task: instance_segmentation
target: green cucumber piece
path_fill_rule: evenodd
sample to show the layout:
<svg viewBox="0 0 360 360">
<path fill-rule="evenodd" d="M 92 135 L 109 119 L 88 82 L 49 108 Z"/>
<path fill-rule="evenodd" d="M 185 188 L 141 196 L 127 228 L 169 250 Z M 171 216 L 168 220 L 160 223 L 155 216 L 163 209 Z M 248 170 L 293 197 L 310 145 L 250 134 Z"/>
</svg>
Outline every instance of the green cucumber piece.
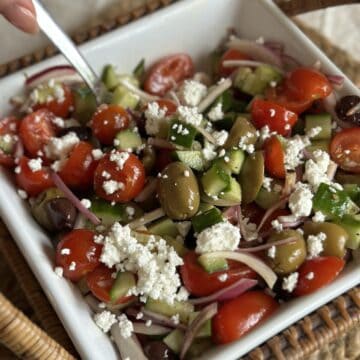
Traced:
<svg viewBox="0 0 360 360">
<path fill-rule="evenodd" d="M 212 347 L 214 346 L 214 345 L 210 338 L 206 337 L 207 338 L 195 338 L 188 351 L 187 354 L 186 358 L 192 359 L 196 359 L 197 358 Z"/>
<path fill-rule="evenodd" d="M 268 209 L 276 203 L 278 203 L 280 199 L 280 192 L 277 192 L 273 190 L 269 191 L 265 188 L 261 187 L 256 197 L 255 201 L 257 205 L 264 209 Z"/>
<path fill-rule="evenodd" d="M 114 144 L 116 144 L 115 147 L 120 150 L 126 150 L 130 149 L 133 150 L 138 148 L 142 145 L 142 141 L 141 137 L 138 132 L 133 131 L 135 130 L 130 129 L 126 129 L 121 131 L 116 135 Z"/>
<path fill-rule="evenodd" d="M 344 228 L 347 232 L 349 236 L 349 238 L 346 244 L 346 247 L 350 249 L 356 250 L 356 249 L 360 248 L 360 214 L 356 215 L 346 215 L 338 222 L 337 223 Z"/>
<path fill-rule="evenodd" d="M 187 324 L 191 313 L 194 312 L 194 307 L 190 302 L 185 302 L 174 301 L 174 303 L 170 305 L 164 301 L 159 300 L 155 300 L 149 297 L 145 305 L 145 309 L 164 315 L 170 317 L 179 314 L 180 322 Z"/>
<path fill-rule="evenodd" d="M 208 319 L 205 323 L 199 330 L 196 334 L 196 337 L 199 338 L 210 337 L 212 332 L 211 329 L 211 319 Z M 189 325 L 194 321 L 199 314 L 199 312 L 193 312 L 195 313 L 191 313 L 189 319 Z"/>
<path fill-rule="evenodd" d="M 184 338 L 185 335 L 183 331 L 179 329 L 176 329 L 172 331 L 163 339 L 163 341 L 175 354 L 179 354 L 181 350 L 183 344 Z"/>
<path fill-rule="evenodd" d="M 125 86 L 121 85 L 118 85 L 115 89 L 112 97 L 111 104 L 115 104 L 123 107 L 124 108 L 135 109 L 139 103 L 140 99 L 138 95 L 128 90 Z"/>
<path fill-rule="evenodd" d="M 328 140 L 313 140 L 315 141 L 311 141 L 311 145 L 307 146 L 306 149 L 312 153 L 317 150 L 321 150 L 326 152 L 329 153 L 330 141 Z"/>
<path fill-rule="evenodd" d="M 211 256 L 213 257 L 208 257 L 207 254 L 203 254 L 198 257 L 198 261 L 201 266 L 209 273 L 215 273 L 213 272 L 223 271 L 228 269 L 228 264 L 226 259 L 225 258 L 217 257 Z"/>
<path fill-rule="evenodd" d="M 306 133 L 310 132 L 313 128 L 321 127 L 321 129 L 320 133 L 313 137 L 311 138 L 314 140 L 326 140 L 331 138 L 332 130 L 332 124 L 331 115 L 326 113 L 322 114 L 310 115 L 305 115 L 305 131 Z"/>
<path fill-rule="evenodd" d="M 214 206 L 210 204 L 206 203 L 200 203 L 197 215 L 199 215 L 209 210 L 214 208 Z"/>
<path fill-rule="evenodd" d="M 173 154 L 173 158 L 182 162 L 194 170 L 199 171 L 203 171 L 207 165 L 207 160 L 205 160 L 203 156 L 201 151 L 192 150 L 186 151 L 182 151 L 178 150 L 180 151 L 174 151 Z"/>
<path fill-rule="evenodd" d="M 73 88 L 72 92 L 74 99 L 74 111 L 73 115 L 75 119 L 79 121 L 80 123 L 85 124 L 91 119 L 97 108 L 97 102 L 95 96 L 91 90 L 85 85 L 81 84 Z"/>
<path fill-rule="evenodd" d="M 124 272 L 118 272 L 117 276 L 109 293 L 110 299 L 112 303 L 116 303 L 120 298 L 127 296 L 129 290 L 134 287 L 136 286 L 136 282 L 135 275 L 130 272 L 126 271 Z"/>
<path fill-rule="evenodd" d="M 7 134 L 6 135 L 0 136 L 0 150 L 6 154 L 10 154 L 13 152 L 16 142 L 15 137 Z"/>
<path fill-rule="evenodd" d="M 178 145 L 182 146 L 186 148 L 191 148 L 193 142 L 197 133 L 197 131 L 192 125 L 183 123 L 175 119 L 171 122 L 168 135 L 168 140 Z"/>
<path fill-rule="evenodd" d="M 344 190 L 353 201 L 359 206 L 360 204 L 360 186 L 357 184 L 344 184 L 343 186 Z"/>
<path fill-rule="evenodd" d="M 211 197 L 218 196 L 220 192 L 224 190 L 229 186 L 230 182 L 230 177 L 225 170 L 216 164 L 213 164 L 211 168 L 206 172 L 203 175 L 200 180 L 205 194 Z"/>
<path fill-rule="evenodd" d="M 240 172 L 245 159 L 245 155 L 243 151 L 239 149 L 234 149 L 227 152 L 224 157 L 215 160 L 214 162 L 231 173 L 235 174 L 239 174 Z"/>
<path fill-rule="evenodd" d="M 235 203 L 240 204 L 242 196 L 241 187 L 238 181 L 232 177 L 230 177 L 230 180 L 229 185 L 224 191 L 220 192 L 219 197 L 220 200 L 223 200 Z"/>
<path fill-rule="evenodd" d="M 211 226 L 224 220 L 221 211 L 215 207 L 211 207 L 210 209 L 200 214 L 198 214 L 191 219 L 192 225 L 194 229 L 195 232 L 199 233 L 206 228 Z"/>
<path fill-rule="evenodd" d="M 161 236 L 169 236 L 175 238 L 179 233 L 176 224 L 169 218 L 164 218 L 157 221 L 148 227 L 148 231 L 153 234 Z"/>
<path fill-rule="evenodd" d="M 142 82 L 143 79 L 145 74 L 145 58 L 141 59 L 134 69 L 133 72 L 133 76 L 140 82 Z"/>
<path fill-rule="evenodd" d="M 113 90 L 119 83 L 119 78 L 117 74 L 113 65 L 107 64 L 103 69 L 102 75 L 101 78 L 102 81 L 108 90 Z"/>
</svg>

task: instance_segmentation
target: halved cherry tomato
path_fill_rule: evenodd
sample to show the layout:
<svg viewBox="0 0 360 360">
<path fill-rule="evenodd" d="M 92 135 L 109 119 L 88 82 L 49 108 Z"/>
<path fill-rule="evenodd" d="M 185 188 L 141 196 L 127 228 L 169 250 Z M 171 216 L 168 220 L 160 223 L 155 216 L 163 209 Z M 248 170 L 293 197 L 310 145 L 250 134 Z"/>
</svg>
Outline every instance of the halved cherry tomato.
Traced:
<svg viewBox="0 0 360 360">
<path fill-rule="evenodd" d="M 271 315 L 278 309 L 279 305 L 271 296 L 259 291 L 249 291 L 232 300 L 228 301 L 221 305 L 219 311 L 212 320 L 212 338 L 215 343 L 220 344 L 225 344 L 231 342 L 240 338 Z"/>
<path fill-rule="evenodd" d="M 34 157 L 38 156 L 38 152 L 43 150 L 44 146 L 49 142 L 50 138 L 55 136 L 56 134 L 55 128 L 53 123 L 54 115 L 53 113 L 46 109 L 41 109 L 34 112 L 22 119 L 19 130 L 19 134 L 25 148 L 28 153 Z"/>
<path fill-rule="evenodd" d="M 115 137 L 118 132 L 127 128 L 129 124 L 129 116 L 126 110 L 122 107 L 118 105 L 101 105 L 97 110 L 93 116 L 91 122 L 91 126 L 94 134 L 99 141 L 103 144 L 108 145 L 112 145 Z"/>
<path fill-rule="evenodd" d="M 297 296 L 301 296 L 309 294 L 330 283 L 335 279 L 342 270 L 345 264 L 344 260 L 340 258 L 332 256 L 328 256 L 326 257 L 319 257 L 307 260 L 302 264 L 298 271 L 299 275 L 298 281 L 295 289 L 293 294 Z M 313 276 L 308 276 L 311 272 Z"/>
<path fill-rule="evenodd" d="M 360 173 L 360 128 L 356 127 L 357 128 L 350 128 L 342 130 L 334 136 L 331 142 L 330 147 L 330 153 L 333 160 L 343 169 L 350 172 L 355 173 Z"/>
<path fill-rule="evenodd" d="M 155 102 L 159 105 L 160 109 L 165 109 L 166 107 L 166 116 L 168 116 L 174 114 L 177 110 L 177 105 L 172 100 L 166 99 L 160 99 Z"/>
<path fill-rule="evenodd" d="M 206 296 L 230 285 L 241 278 L 256 278 L 256 273 L 246 265 L 238 262 L 228 260 L 229 269 L 228 270 L 211 273 L 206 272 L 198 262 L 197 260 L 198 256 L 195 252 L 189 251 L 184 257 L 184 265 L 181 266 L 180 273 L 185 287 L 192 295 L 199 296 Z M 227 278 L 224 282 L 219 280 L 219 276 L 223 274 L 227 274 Z"/>
<path fill-rule="evenodd" d="M 166 92 L 172 88 L 175 84 L 179 83 L 183 80 L 192 76 L 194 72 L 194 65 L 190 55 L 180 53 L 168 56 L 161 59 L 152 66 L 147 75 L 144 84 L 145 91 L 155 95 L 164 96 Z"/>
<path fill-rule="evenodd" d="M 70 88 L 66 84 L 56 85 L 61 86 L 63 90 L 63 94 L 60 99 L 56 98 L 53 99 L 44 103 L 38 103 L 32 106 L 33 110 L 43 109 L 47 109 L 57 116 L 63 118 L 67 118 L 70 112 L 74 105 L 73 95 Z"/>
<path fill-rule="evenodd" d="M 332 91 L 332 87 L 328 79 L 320 72 L 312 68 L 300 67 L 289 73 L 285 81 L 286 93 L 290 95 L 292 99 L 299 100 L 308 101 L 312 101 L 318 99 L 322 99 L 328 96 Z"/>
<path fill-rule="evenodd" d="M 127 159 L 121 169 L 116 162 L 111 160 L 115 155 L 128 154 L 124 152 L 113 152 L 113 153 L 105 155 L 100 161 L 96 169 L 94 179 L 94 186 L 96 194 L 102 198 L 110 201 L 121 202 L 128 202 L 137 196 L 142 189 L 145 183 L 145 170 L 141 161 L 133 154 L 129 154 Z M 104 172 L 110 174 L 107 178 L 103 176 Z M 111 185 L 115 185 L 113 189 L 111 189 Z"/>
<path fill-rule="evenodd" d="M 109 294 L 115 280 L 112 276 L 115 270 L 110 269 L 102 264 L 100 266 L 96 267 L 96 269 L 91 272 L 87 274 L 86 279 L 87 284 L 91 292 L 95 297 L 101 301 L 106 303 L 110 303 L 110 298 Z M 125 303 L 131 300 L 134 296 L 125 296 L 118 299 L 115 304 L 120 304 Z"/>
<path fill-rule="evenodd" d="M 62 267 L 64 276 L 73 281 L 77 281 L 87 274 L 95 269 L 100 263 L 99 259 L 102 251 L 102 245 L 94 243 L 94 237 L 95 233 L 93 231 L 85 229 L 75 229 L 63 236 L 60 242 L 58 243 L 56 251 L 56 265 Z"/>
<path fill-rule="evenodd" d="M 223 77 L 227 77 L 230 76 L 233 71 L 237 69 L 237 67 L 225 67 L 224 65 L 224 61 L 233 60 L 247 60 L 251 59 L 248 55 L 244 54 L 239 51 L 235 49 L 228 49 L 222 56 L 220 60 L 219 67 L 219 75 Z"/>
<path fill-rule="evenodd" d="M 30 168 L 28 164 L 30 159 L 26 157 L 22 157 L 19 161 L 18 166 L 19 171 L 20 172 L 16 171 L 16 181 L 18 186 L 22 189 L 26 191 L 29 196 L 35 196 L 42 192 L 50 187 L 54 186 L 53 182 L 50 176 L 48 169 L 44 168 L 33 172 Z"/>
<path fill-rule="evenodd" d="M 291 128 L 296 124 L 298 118 L 297 114 L 296 114 L 277 104 L 273 102 L 260 99 L 256 99 L 252 102 L 251 109 L 252 121 L 257 128 L 261 128 L 267 125 L 271 131 L 275 131 L 281 135 L 287 135 L 291 132 Z"/>
<path fill-rule="evenodd" d="M 275 230 L 274 229 L 271 223 L 272 223 L 272 221 L 276 219 L 280 216 L 286 216 L 291 214 L 289 210 L 285 209 L 278 209 L 274 211 L 273 211 L 271 215 L 267 218 L 263 225 L 261 229 L 261 234 L 266 234 L 263 236 L 266 236 L 273 232 Z"/>
<path fill-rule="evenodd" d="M 271 138 L 267 139 L 264 145 L 264 154 L 265 168 L 268 173 L 273 177 L 284 179 L 285 175 L 284 158 L 285 158 L 281 143 L 277 136 L 272 136 Z"/>
<path fill-rule="evenodd" d="M 92 155 L 93 146 L 87 142 L 81 141 L 74 147 L 70 153 L 69 157 L 64 164 L 59 172 L 59 174 L 63 181 L 70 187 L 75 189 L 84 190 L 88 189 L 92 185 L 95 171 L 98 161 L 95 161 Z"/>
<path fill-rule="evenodd" d="M 0 120 L 0 136 L 8 135 L 12 136 L 17 134 L 18 124 L 19 126 L 19 122 L 14 116 L 10 116 Z M 13 155 L 8 153 L 6 153 L 0 149 L 0 165 L 11 168 L 15 165 Z"/>
</svg>

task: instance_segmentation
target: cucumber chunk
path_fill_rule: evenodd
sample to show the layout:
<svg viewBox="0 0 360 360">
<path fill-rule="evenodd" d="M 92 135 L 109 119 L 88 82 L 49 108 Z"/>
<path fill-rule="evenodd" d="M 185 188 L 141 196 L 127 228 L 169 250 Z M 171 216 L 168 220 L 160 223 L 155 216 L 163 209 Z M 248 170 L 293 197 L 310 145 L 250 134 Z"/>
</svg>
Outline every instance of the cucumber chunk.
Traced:
<svg viewBox="0 0 360 360">
<path fill-rule="evenodd" d="M 142 145 L 142 141 L 141 137 L 138 132 L 133 131 L 135 130 L 129 129 L 128 129 L 120 131 L 116 136 L 115 139 L 116 139 L 114 143 L 117 149 L 122 150 L 133 150 L 140 147 Z"/>
<path fill-rule="evenodd" d="M 216 164 L 215 164 L 206 172 L 205 172 L 201 178 L 201 182 L 204 191 L 207 196 L 213 197 L 218 196 L 220 192 L 226 189 L 230 184 L 230 175 L 226 171 Z"/>
<path fill-rule="evenodd" d="M 182 151 L 178 150 L 180 151 L 174 151 L 173 156 L 175 160 L 178 160 L 182 162 L 194 170 L 198 171 L 202 171 L 206 168 L 207 162 L 204 158 L 201 151 L 192 150 L 186 151 Z"/>
<path fill-rule="evenodd" d="M 107 64 L 103 69 L 102 75 L 101 78 L 102 81 L 105 85 L 107 89 L 111 91 L 112 90 L 119 84 L 119 79 L 117 74 L 113 65 Z"/>
<path fill-rule="evenodd" d="M 219 197 L 219 199 L 227 201 L 238 204 L 240 204 L 242 196 L 241 187 L 238 181 L 232 177 L 231 176 L 229 186 L 222 192 L 220 192 Z"/>
<path fill-rule="evenodd" d="M 211 226 L 224 220 L 221 211 L 215 207 L 212 207 L 212 208 L 200 214 L 198 214 L 191 219 L 193 227 L 195 232 L 199 233 L 206 228 Z"/>
<path fill-rule="evenodd" d="M 307 133 L 316 128 L 320 126 L 321 130 L 316 136 L 312 137 L 313 140 L 322 140 L 331 139 L 332 127 L 331 115 L 326 113 L 322 114 L 310 115 L 306 115 L 305 120 L 305 132 Z"/>
<path fill-rule="evenodd" d="M 74 116 L 80 123 L 85 124 L 90 120 L 97 108 L 97 104 L 95 96 L 92 92 L 87 86 L 82 84 L 77 86 L 73 89 L 74 105 Z"/>
<path fill-rule="evenodd" d="M 123 107 L 124 108 L 135 109 L 139 103 L 140 99 L 138 95 L 128 90 L 125 86 L 121 85 L 118 85 L 115 89 L 112 97 L 111 104 L 115 104 Z"/>
<path fill-rule="evenodd" d="M 181 350 L 183 344 L 184 338 L 185 335 L 183 331 L 179 329 L 175 329 L 166 336 L 163 340 L 163 341 L 175 354 L 179 354 Z"/>
<path fill-rule="evenodd" d="M 132 288 L 135 287 L 136 283 L 135 275 L 130 272 L 127 271 L 123 272 L 119 272 L 109 293 L 110 299 L 112 303 L 116 303 L 120 298 L 127 296 L 128 291 Z"/>
<path fill-rule="evenodd" d="M 321 150 L 326 152 L 329 153 L 330 141 L 328 140 L 313 140 L 315 141 L 311 141 L 311 145 L 307 146 L 306 149 L 312 153 L 317 150 Z"/>
<path fill-rule="evenodd" d="M 239 149 L 234 149 L 227 152 L 224 157 L 215 160 L 214 162 L 215 162 L 224 169 L 228 170 L 231 173 L 235 174 L 239 174 L 240 172 L 245 159 L 245 155 L 243 151 Z"/>
<path fill-rule="evenodd" d="M 145 74 L 145 58 L 141 59 L 134 69 L 133 72 L 133 76 L 140 82 L 142 82 L 143 78 Z"/>
<path fill-rule="evenodd" d="M 214 257 L 215 256 L 209 257 L 205 254 L 202 255 L 198 257 L 198 259 L 199 264 L 209 273 L 210 273 L 227 270 L 228 268 L 228 264 L 226 258 Z"/>
<path fill-rule="evenodd" d="M 349 238 L 346 244 L 347 248 L 355 250 L 360 248 L 360 214 L 356 215 L 346 215 L 338 222 L 337 223 L 345 229 L 349 236 Z"/>
<path fill-rule="evenodd" d="M 164 218 L 157 221 L 148 227 L 148 231 L 153 234 L 161 236 L 169 236 L 175 238 L 179 233 L 176 224 L 169 218 Z"/>
<path fill-rule="evenodd" d="M 185 124 L 177 120 L 173 120 L 170 125 L 169 133 L 168 136 L 168 140 L 178 145 L 182 146 L 186 148 L 191 148 L 193 142 L 197 133 L 197 131 L 193 126 L 189 124 Z"/>
<path fill-rule="evenodd" d="M 199 330 L 196 334 L 196 337 L 200 338 L 209 337 L 211 336 L 211 319 L 210 319 L 205 322 L 205 323 Z M 189 317 L 189 325 L 194 321 L 199 314 L 199 312 L 193 312 L 195 313 L 191 313 Z"/>
</svg>

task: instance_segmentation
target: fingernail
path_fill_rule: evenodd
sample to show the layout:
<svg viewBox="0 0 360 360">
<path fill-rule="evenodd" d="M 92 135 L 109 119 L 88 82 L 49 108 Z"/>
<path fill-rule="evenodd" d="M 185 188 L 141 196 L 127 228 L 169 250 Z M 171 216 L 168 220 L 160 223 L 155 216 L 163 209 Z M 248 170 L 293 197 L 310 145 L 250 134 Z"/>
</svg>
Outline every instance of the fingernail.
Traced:
<svg viewBox="0 0 360 360">
<path fill-rule="evenodd" d="M 30 33 L 37 33 L 39 29 L 38 26 L 35 15 L 28 9 L 24 7 L 14 4 L 5 9 L 4 16 L 14 25 L 24 31 Z"/>
</svg>

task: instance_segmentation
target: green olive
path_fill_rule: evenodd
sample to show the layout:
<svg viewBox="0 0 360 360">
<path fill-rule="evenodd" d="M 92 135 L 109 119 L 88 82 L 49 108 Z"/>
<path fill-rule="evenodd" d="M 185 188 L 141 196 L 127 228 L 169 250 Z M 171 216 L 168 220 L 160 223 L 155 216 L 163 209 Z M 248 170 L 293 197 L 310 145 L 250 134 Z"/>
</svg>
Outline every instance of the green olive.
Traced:
<svg viewBox="0 0 360 360">
<path fill-rule="evenodd" d="M 256 140 L 257 140 L 256 131 L 255 127 L 249 122 L 246 118 L 239 116 L 235 121 L 231 129 L 227 140 L 224 146 L 225 149 L 229 149 L 233 147 L 238 147 L 241 139 L 244 139 L 242 144 L 246 145 L 255 144 Z"/>
<path fill-rule="evenodd" d="M 191 169 L 182 162 L 172 162 L 162 172 L 158 185 L 158 195 L 160 203 L 167 216 L 172 219 L 179 220 L 187 219 L 195 215 L 198 210 L 200 202 L 200 195 L 197 180 Z"/>
<path fill-rule="evenodd" d="M 346 250 L 346 246 L 345 246 L 349 236 L 347 232 L 339 225 L 332 223 L 327 222 L 319 223 L 309 222 L 304 223 L 304 234 L 307 236 L 312 235 L 316 235 L 322 232 L 327 236 L 323 243 L 324 251 L 320 254 L 327 256 L 336 256 L 341 258 L 345 256 Z"/>
<path fill-rule="evenodd" d="M 245 204 L 247 204 L 255 200 L 260 189 L 263 183 L 264 177 L 264 157 L 262 151 L 256 151 L 245 159 L 239 178 L 240 183 L 242 191 L 242 199 Z"/>
<path fill-rule="evenodd" d="M 290 273 L 296 271 L 299 266 L 303 263 L 306 257 L 306 246 L 305 241 L 303 237 L 298 231 L 289 229 L 273 234 L 269 237 L 268 242 L 273 242 L 292 237 L 296 238 L 296 240 L 292 242 L 285 244 L 276 246 L 274 258 L 268 257 L 268 261 L 270 266 L 277 274 L 281 275 L 285 275 Z"/>
<path fill-rule="evenodd" d="M 142 153 L 142 162 L 146 171 L 146 173 L 150 173 L 152 169 L 154 166 L 156 158 L 156 154 L 154 149 L 152 146 L 148 145 L 144 148 L 144 149 Z"/>
</svg>

